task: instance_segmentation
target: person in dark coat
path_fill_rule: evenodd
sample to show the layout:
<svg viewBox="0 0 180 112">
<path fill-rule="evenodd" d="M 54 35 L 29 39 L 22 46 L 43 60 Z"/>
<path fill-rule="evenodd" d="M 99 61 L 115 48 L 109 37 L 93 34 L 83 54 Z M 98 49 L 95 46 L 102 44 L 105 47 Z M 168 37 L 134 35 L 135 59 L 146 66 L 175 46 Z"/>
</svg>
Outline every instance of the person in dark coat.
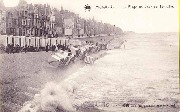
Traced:
<svg viewBox="0 0 180 112">
<path fill-rule="evenodd" d="M 11 45 L 9 44 L 8 43 L 6 50 L 7 53 L 8 51 L 8 54 L 11 54 L 11 47 L 10 49 Z"/>
<path fill-rule="evenodd" d="M 62 49 L 63 47 L 64 46 L 59 44 L 59 49 L 63 50 Z"/>
<path fill-rule="evenodd" d="M 52 51 L 54 51 L 54 45 L 52 45 Z"/>
<path fill-rule="evenodd" d="M 70 48 L 68 46 L 67 50 L 68 52 L 68 56 L 72 55 Z"/>
<path fill-rule="evenodd" d="M 56 46 L 54 45 L 53 44 L 52 49 L 55 53 Z"/>
<path fill-rule="evenodd" d="M 25 49 L 24 47 L 25 53 L 27 52 L 27 47 L 28 47 L 26 43 L 25 45 Z"/>
<path fill-rule="evenodd" d="M 57 45 L 58 51 L 60 48 L 60 44 Z"/>
<path fill-rule="evenodd" d="M 46 48 L 46 52 L 48 52 L 48 49 L 49 45 L 47 43 Z"/>
<path fill-rule="evenodd" d="M 14 44 L 11 44 L 11 53 L 15 54 L 14 53 L 15 49 Z"/>
<path fill-rule="evenodd" d="M 64 50 L 65 52 L 66 47 L 64 44 L 62 47 L 63 52 Z"/>
</svg>

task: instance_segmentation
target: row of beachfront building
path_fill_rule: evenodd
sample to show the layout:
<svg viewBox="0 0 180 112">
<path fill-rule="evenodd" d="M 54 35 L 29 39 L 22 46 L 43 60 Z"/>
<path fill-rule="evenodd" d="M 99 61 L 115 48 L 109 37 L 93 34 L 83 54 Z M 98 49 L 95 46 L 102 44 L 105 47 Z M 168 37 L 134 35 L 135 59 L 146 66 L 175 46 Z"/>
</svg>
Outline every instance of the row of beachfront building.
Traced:
<svg viewBox="0 0 180 112">
<path fill-rule="evenodd" d="M 5 7 L 3 3 L 3 0 L 1 0 L 0 5 L 0 34 L 3 35 L 25 36 L 37 36 L 42 37 L 40 36 L 49 37 L 54 37 L 65 36 L 71 34 L 77 36 L 94 36 L 102 34 L 113 34 L 117 33 L 118 34 L 122 33 L 122 30 L 114 25 L 111 25 L 107 23 L 97 22 L 93 17 L 93 19 L 86 19 L 79 17 L 79 15 L 64 9 L 61 6 L 61 10 L 54 8 L 47 4 L 29 4 L 24 0 L 20 0 L 18 5 L 15 7 Z M 65 22 L 66 19 L 71 19 L 73 23 L 67 23 L 68 21 Z M 72 29 L 72 33 L 65 33 L 70 30 L 65 31 L 67 30 L 66 29 Z M 70 24 L 70 26 L 67 25 Z"/>
</svg>

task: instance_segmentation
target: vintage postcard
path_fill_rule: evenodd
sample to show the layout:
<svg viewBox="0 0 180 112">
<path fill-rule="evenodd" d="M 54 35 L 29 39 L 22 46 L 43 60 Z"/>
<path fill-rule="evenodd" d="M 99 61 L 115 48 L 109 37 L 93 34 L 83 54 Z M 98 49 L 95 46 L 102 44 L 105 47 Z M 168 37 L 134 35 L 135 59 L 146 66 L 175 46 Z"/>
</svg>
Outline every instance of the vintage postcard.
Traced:
<svg viewBox="0 0 180 112">
<path fill-rule="evenodd" d="M 179 9 L 177 0 L 97 0 L 0 0 L 0 95 L 0 112 L 179 112 L 179 97 L 179 30 L 178 13 Z"/>
</svg>

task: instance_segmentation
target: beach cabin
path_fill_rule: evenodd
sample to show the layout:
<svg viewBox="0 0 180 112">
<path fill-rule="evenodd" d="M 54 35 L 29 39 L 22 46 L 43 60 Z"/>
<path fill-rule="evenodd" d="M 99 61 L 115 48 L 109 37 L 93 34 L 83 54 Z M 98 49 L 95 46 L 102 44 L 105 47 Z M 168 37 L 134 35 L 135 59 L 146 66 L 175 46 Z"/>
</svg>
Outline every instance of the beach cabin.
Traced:
<svg viewBox="0 0 180 112">
<path fill-rule="evenodd" d="M 51 38 L 51 45 L 56 45 L 57 44 L 57 40 L 56 42 L 57 38 Z"/>
<path fill-rule="evenodd" d="M 5 46 L 5 48 L 8 44 L 8 36 L 6 35 L 0 35 L 0 44 L 1 46 Z"/>
<path fill-rule="evenodd" d="M 66 39 L 61 39 L 61 45 L 66 45 Z"/>
<path fill-rule="evenodd" d="M 36 39 L 35 41 L 36 38 L 35 37 L 31 37 L 31 39 L 30 46 L 31 46 L 35 47 L 36 45 Z"/>
<path fill-rule="evenodd" d="M 25 36 L 20 36 L 20 44 L 21 42 L 20 46 L 23 47 L 25 46 L 26 42 L 25 38 L 26 40 Z"/>
<path fill-rule="evenodd" d="M 14 44 L 13 37 L 12 35 L 8 35 L 7 38 L 7 44 Z"/>
<path fill-rule="evenodd" d="M 35 47 L 39 48 L 40 44 L 40 38 L 39 37 L 35 37 L 35 44 L 36 46 Z"/>
<path fill-rule="evenodd" d="M 25 37 L 26 39 L 25 38 L 27 46 L 31 46 L 31 37 Z"/>
<path fill-rule="evenodd" d="M 13 37 L 14 41 L 14 47 L 17 45 L 21 46 L 20 45 L 20 43 L 19 38 L 20 40 L 19 36 L 15 36 Z"/>
<path fill-rule="evenodd" d="M 42 37 L 39 39 L 39 46 L 41 47 L 45 47 L 46 45 L 46 39 Z"/>
<path fill-rule="evenodd" d="M 59 38 L 57 38 L 57 44 L 60 44 L 61 46 L 61 39 Z"/>
</svg>

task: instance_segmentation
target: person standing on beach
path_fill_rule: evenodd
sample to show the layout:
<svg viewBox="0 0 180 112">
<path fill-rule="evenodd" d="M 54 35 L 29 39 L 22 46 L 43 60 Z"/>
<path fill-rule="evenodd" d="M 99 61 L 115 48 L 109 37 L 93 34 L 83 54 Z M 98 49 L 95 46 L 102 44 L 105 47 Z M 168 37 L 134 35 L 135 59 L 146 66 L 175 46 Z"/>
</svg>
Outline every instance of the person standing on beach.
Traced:
<svg viewBox="0 0 180 112">
<path fill-rule="evenodd" d="M 26 54 L 27 50 L 27 44 L 25 44 L 25 48 L 24 49 Z"/>
<path fill-rule="evenodd" d="M 126 44 L 127 40 L 124 40 L 124 44 L 123 42 L 124 46 L 124 49 L 126 49 Z"/>
<path fill-rule="evenodd" d="M 11 47 L 10 49 L 11 45 L 9 43 L 6 48 L 6 52 L 7 50 L 8 54 L 11 54 Z"/>
<path fill-rule="evenodd" d="M 55 45 L 55 50 L 57 53 L 58 49 L 58 45 Z"/>
<path fill-rule="evenodd" d="M 48 52 L 48 43 L 46 46 L 46 52 Z"/>
</svg>

